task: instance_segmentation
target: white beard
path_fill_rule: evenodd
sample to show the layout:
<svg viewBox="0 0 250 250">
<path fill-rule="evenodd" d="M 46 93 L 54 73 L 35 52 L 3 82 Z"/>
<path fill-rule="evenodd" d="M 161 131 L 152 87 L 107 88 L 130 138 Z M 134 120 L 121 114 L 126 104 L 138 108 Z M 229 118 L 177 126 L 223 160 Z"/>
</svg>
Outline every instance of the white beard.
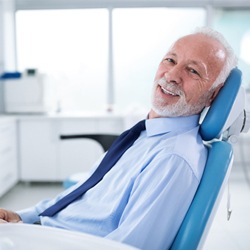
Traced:
<svg viewBox="0 0 250 250">
<path fill-rule="evenodd" d="M 152 110 L 156 113 L 162 117 L 168 117 L 187 116 L 197 114 L 198 114 L 202 111 L 205 106 L 206 101 L 209 94 L 209 92 L 208 92 L 202 96 L 196 104 L 189 104 L 187 103 L 185 95 L 182 89 L 180 89 L 178 85 L 173 83 L 166 83 L 166 79 L 162 78 L 161 79 L 154 82 L 152 101 Z M 171 104 L 166 105 L 165 101 L 163 98 L 157 97 L 157 99 L 154 95 L 156 88 L 158 85 L 163 86 L 161 87 L 167 86 L 167 88 L 180 96 L 180 97 L 177 103 Z"/>
</svg>

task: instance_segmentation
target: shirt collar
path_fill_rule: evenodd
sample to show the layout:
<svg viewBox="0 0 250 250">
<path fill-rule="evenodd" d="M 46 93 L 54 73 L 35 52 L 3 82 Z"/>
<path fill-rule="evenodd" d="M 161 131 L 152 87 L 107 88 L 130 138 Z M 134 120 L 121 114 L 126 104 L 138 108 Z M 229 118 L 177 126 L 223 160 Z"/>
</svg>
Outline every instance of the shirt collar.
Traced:
<svg viewBox="0 0 250 250">
<path fill-rule="evenodd" d="M 169 133 L 167 132 L 183 131 L 192 129 L 198 126 L 199 124 L 199 115 L 191 115 L 193 116 L 173 117 L 161 118 L 147 119 L 146 122 L 146 126 L 147 136 L 152 136 L 160 134 Z"/>
</svg>

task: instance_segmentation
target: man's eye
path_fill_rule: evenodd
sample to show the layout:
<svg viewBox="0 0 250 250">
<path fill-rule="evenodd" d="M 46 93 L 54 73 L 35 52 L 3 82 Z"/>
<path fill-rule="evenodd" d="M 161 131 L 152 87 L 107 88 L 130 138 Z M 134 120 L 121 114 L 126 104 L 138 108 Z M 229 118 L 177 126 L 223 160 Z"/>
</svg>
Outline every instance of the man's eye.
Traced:
<svg viewBox="0 0 250 250">
<path fill-rule="evenodd" d="M 189 70 L 192 74 L 196 74 L 196 75 L 200 76 L 200 75 L 197 71 L 192 68 L 189 69 Z"/>
<path fill-rule="evenodd" d="M 175 61 L 171 58 L 165 58 L 165 62 L 166 60 L 167 62 L 175 64 Z"/>
</svg>

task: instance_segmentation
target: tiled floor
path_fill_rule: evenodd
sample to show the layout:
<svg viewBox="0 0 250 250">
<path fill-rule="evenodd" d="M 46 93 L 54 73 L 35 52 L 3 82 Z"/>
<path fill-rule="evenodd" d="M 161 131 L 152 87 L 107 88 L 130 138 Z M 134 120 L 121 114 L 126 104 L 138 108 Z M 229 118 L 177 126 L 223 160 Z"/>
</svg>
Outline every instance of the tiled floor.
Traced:
<svg viewBox="0 0 250 250">
<path fill-rule="evenodd" d="M 54 196 L 63 190 L 63 187 L 61 183 L 18 183 L 16 186 L 0 199 L 0 207 L 3 207 L 7 209 L 15 210 L 19 210 L 33 205 L 37 202 L 43 199 L 46 199 Z"/>
<path fill-rule="evenodd" d="M 208 236 L 204 246 L 204 250 L 249 250 L 250 248 L 250 186 L 246 179 L 243 167 L 234 167 L 230 179 L 231 201 L 231 205 L 233 210 L 230 221 L 227 221 L 227 190 L 224 194 Z M 61 184 L 53 184 L 49 183 L 41 184 L 28 184 L 20 183 L 12 189 L 9 193 L 0 199 L 0 207 L 4 207 L 9 209 L 18 210 L 27 207 L 44 198 L 52 197 L 63 189 Z M 248 171 L 250 175 L 250 167 Z"/>
</svg>

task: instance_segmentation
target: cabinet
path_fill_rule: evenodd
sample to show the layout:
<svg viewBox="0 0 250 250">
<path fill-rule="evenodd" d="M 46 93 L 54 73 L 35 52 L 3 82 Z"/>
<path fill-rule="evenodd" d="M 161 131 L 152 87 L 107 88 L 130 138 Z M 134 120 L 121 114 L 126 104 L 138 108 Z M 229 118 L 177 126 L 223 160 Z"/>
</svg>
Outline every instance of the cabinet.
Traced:
<svg viewBox="0 0 250 250">
<path fill-rule="evenodd" d="M 123 130 L 123 118 L 118 116 L 103 115 L 103 116 L 68 117 L 37 117 L 19 118 L 18 121 L 19 143 L 20 157 L 20 177 L 22 181 L 61 181 L 70 175 L 79 172 L 88 171 L 92 165 L 100 156 L 103 152 L 101 148 L 96 142 L 87 139 L 65 140 L 60 140 L 60 135 L 90 133 L 109 133 L 120 134 Z"/>
<path fill-rule="evenodd" d="M 16 124 L 15 119 L 9 118 L 0 118 L 0 196 L 1 196 L 17 183 L 18 179 L 17 158 L 17 154 L 16 131 Z"/>
<path fill-rule="evenodd" d="M 19 143 L 19 149 L 20 179 L 23 181 L 53 181 L 57 179 L 57 152 L 58 142 L 59 142 L 57 137 L 58 133 L 58 125 L 57 121 L 50 120 L 46 119 L 33 119 L 24 120 L 20 117 L 18 121 Z"/>
</svg>

